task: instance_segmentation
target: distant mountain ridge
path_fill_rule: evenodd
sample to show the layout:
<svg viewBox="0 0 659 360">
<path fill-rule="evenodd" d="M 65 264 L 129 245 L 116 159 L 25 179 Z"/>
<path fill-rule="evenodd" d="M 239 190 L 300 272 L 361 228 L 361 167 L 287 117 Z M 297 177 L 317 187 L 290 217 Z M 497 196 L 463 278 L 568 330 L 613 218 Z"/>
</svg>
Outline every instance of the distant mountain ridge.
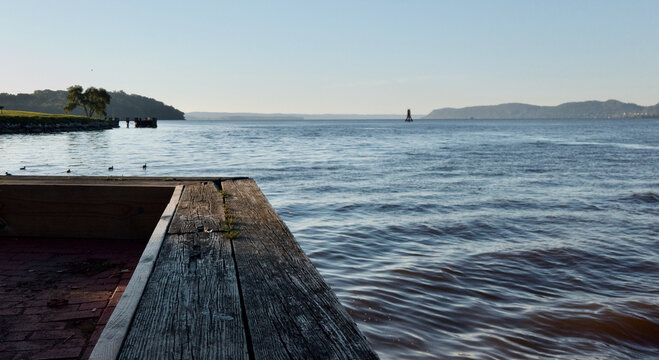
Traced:
<svg viewBox="0 0 659 360">
<path fill-rule="evenodd" d="M 154 117 L 165 120 L 185 120 L 184 113 L 172 106 L 167 105 L 160 101 L 140 95 L 132 94 L 128 94 L 123 91 L 110 92 L 111 97 L 111 101 L 106 110 L 108 116 L 123 119 L 127 117 Z M 63 108 L 66 103 L 67 90 L 37 90 L 30 94 L 16 94 L 0 93 L 0 106 L 4 106 L 5 109 L 16 110 L 40 112 L 55 114 L 64 114 Z M 77 115 L 83 115 L 83 109 L 76 109 L 71 113 Z"/>
<path fill-rule="evenodd" d="M 186 120 L 347 120 L 366 119 L 370 120 L 381 119 L 404 119 L 406 116 L 399 114 L 299 114 L 267 113 L 239 113 L 217 112 L 189 112 L 185 114 Z"/>
<path fill-rule="evenodd" d="M 555 106 L 540 106 L 518 103 L 511 103 L 487 106 L 477 106 L 461 108 L 444 108 L 434 110 L 423 118 L 428 119 L 543 119 L 585 119 L 618 118 L 659 118 L 659 104 L 646 107 L 631 103 L 625 103 L 615 100 L 607 101 L 595 101 L 573 102 L 566 103 Z"/>
</svg>

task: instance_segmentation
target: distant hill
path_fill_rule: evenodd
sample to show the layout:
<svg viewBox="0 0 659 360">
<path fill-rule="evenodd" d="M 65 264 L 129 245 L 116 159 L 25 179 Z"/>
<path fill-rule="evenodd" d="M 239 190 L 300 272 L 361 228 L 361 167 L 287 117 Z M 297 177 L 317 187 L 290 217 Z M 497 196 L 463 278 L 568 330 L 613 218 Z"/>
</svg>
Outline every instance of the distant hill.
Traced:
<svg viewBox="0 0 659 360">
<path fill-rule="evenodd" d="M 111 97 L 111 101 L 106 110 L 109 117 L 118 117 L 122 119 L 126 117 L 154 117 L 165 120 L 184 120 L 184 113 L 177 109 L 154 99 L 134 94 L 128 94 L 122 91 L 110 92 Z M 15 94 L 0 93 L 0 106 L 4 106 L 5 109 L 40 112 L 55 114 L 64 114 L 63 108 L 66 102 L 67 91 L 63 90 L 38 90 L 31 94 Z M 83 115 L 83 109 L 76 109 L 71 113 L 77 115 Z"/>
<path fill-rule="evenodd" d="M 540 106 L 517 103 L 512 103 L 488 106 L 479 106 L 460 108 L 444 108 L 434 110 L 424 118 L 428 119 L 548 119 L 584 119 L 607 118 L 638 118 L 659 117 L 659 104 L 652 106 L 646 107 L 631 103 L 625 103 L 615 100 L 602 101 L 569 102 L 556 106 Z"/>
<path fill-rule="evenodd" d="M 646 111 L 651 117 L 655 118 L 659 117 L 659 103 L 653 106 L 646 107 Z"/>
<path fill-rule="evenodd" d="M 187 120 L 304 120 L 344 120 L 367 119 L 371 120 L 378 119 L 405 119 L 404 113 L 398 114 L 311 114 L 288 114 L 274 113 L 270 114 L 266 113 L 238 113 L 216 112 L 189 112 L 184 115 Z"/>
<path fill-rule="evenodd" d="M 273 114 L 251 113 L 239 113 L 217 112 L 189 112 L 185 114 L 186 120 L 265 120 L 263 119 L 272 120 L 300 120 L 305 118 L 301 115 L 287 114 Z"/>
</svg>

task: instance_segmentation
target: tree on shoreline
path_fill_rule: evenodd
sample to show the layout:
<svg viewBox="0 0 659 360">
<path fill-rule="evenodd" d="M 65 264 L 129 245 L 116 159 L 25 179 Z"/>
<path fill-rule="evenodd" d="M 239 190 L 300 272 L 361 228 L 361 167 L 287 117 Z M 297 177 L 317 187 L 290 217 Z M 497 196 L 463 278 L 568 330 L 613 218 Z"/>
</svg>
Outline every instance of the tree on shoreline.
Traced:
<svg viewBox="0 0 659 360">
<path fill-rule="evenodd" d="M 110 103 L 111 97 L 105 89 L 101 88 L 90 87 L 83 91 L 82 86 L 78 85 L 68 87 L 67 102 L 63 110 L 67 113 L 73 111 L 76 107 L 80 106 L 84 109 L 86 116 L 93 117 L 97 114 L 102 116 L 106 116 L 106 106 Z"/>
</svg>

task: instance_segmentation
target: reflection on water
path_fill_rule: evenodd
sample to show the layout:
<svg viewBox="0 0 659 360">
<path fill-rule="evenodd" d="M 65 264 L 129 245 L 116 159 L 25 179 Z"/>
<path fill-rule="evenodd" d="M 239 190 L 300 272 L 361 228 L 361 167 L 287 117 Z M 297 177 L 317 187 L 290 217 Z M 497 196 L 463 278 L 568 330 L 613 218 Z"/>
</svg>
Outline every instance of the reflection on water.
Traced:
<svg viewBox="0 0 659 360">
<path fill-rule="evenodd" d="M 390 121 L 160 122 L 157 129 L 117 129 L 99 132 L 0 136 L 0 170 L 25 175 L 63 175 L 68 167 L 76 175 L 155 176 L 253 176 L 368 338 L 383 359 L 470 358 L 653 358 L 659 351 L 659 121 L 642 121 L 416 121 L 411 124 Z"/>
</svg>

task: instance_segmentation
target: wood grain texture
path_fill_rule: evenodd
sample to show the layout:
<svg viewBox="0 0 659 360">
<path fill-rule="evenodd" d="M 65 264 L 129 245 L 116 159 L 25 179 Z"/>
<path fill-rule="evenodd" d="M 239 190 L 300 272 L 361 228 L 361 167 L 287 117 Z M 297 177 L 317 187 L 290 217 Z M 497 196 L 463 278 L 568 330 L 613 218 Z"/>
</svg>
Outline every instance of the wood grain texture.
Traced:
<svg viewBox="0 0 659 360">
<path fill-rule="evenodd" d="M 219 231 L 221 227 L 220 220 L 223 216 L 223 206 L 222 197 L 217 186 L 211 181 L 206 181 L 193 185 L 187 186 L 181 197 L 178 207 L 168 231 L 169 234 L 178 234 L 194 232 L 200 228 L 206 231 Z"/>
<path fill-rule="evenodd" d="M 154 269 L 141 300 L 131 328 L 121 351 L 119 359 L 247 359 L 248 355 L 240 305 L 240 301 L 231 244 L 218 232 L 197 232 L 195 223 L 185 220 L 177 229 L 179 233 L 167 235 Z M 215 208 L 222 209 L 222 199 L 214 196 L 220 193 L 212 183 L 185 186 L 179 206 L 184 202 L 188 202 L 184 210 L 176 214 L 193 214 L 192 218 L 208 227 L 218 227 L 222 225 L 223 213 Z M 210 199 L 218 203 L 209 204 Z M 195 211 L 198 201 L 199 211 Z"/>
<path fill-rule="evenodd" d="M 183 186 L 179 185 L 175 188 L 170 200 L 152 234 L 143 252 L 123 295 L 112 314 L 92 352 L 90 359 L 98 360 L 103 359 L 116 359 L 121 349 L 122 344 L 126 336 L 147 283 L 153 270 L 157 258 L 166 235 L 166 231 L 181 196 Z"/>
<path fill-rule="evenodd" d="M 225 200 L 237 222 L 240 234 L 233 242 L 239 284 L 243 295 L 244 309 L 251 346 L 250 352 L 255 359 L 377 359 L 377 356 L 346 311 L 299 246 L 286 226 L 278 216 L 252 179 L 222 181 L 221 186 L 230 196 Z"/>
</svg>

